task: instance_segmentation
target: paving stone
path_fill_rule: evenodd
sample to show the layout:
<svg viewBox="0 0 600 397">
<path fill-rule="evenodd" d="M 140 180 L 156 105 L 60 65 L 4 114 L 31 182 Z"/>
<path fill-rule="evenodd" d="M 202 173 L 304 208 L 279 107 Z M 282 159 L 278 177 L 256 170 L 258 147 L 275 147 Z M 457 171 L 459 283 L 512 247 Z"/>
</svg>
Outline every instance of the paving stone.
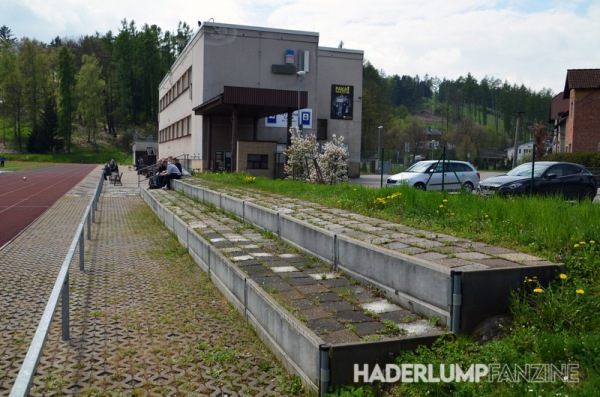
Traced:
<svg viewBox="0 0 600 397">
<path fill-rule="evenodd" d="M 326 343 L 335 344 L 339 344 L 357 342 L 361 341 L 360 337 L 354 332 L 347 329 L 342 329 L 342 330 L 331 332 L 327 334 L 321 335 L 321 337 Z"/>
<path fill-rule="evenodd" d="M 349 311 L 354 309 L 354 306 L 344 301 L 339 300 L 337 301 L 332 301 L 322 302 L 321 305 L 323 308 L 329 311 L 335 312 L 344 311 Z"/>
<path fill-rule="evenodd" d="M 317 319 L 330 318 L 331 314 L 327 311 L 321 307 L 316 306 L 312 306 L 299 311 L 299 315 L 304 318 L 308 321 L 312 321 Z"/>
<path fill-rule="evenodd" d="M 318 334 L 322 334 L 329 333 L 343 329 L 345 329 L 345 326 L 341 324 L 333 318 L 318 318 L 320 319 L 311 320 L 307 322 L 307 326 Z"/>
<path fill-rule="evenodd" d="M 372 321 L 372 317 L 368 316 L 364 312 L 356 310 L 347 310 L 345 311 L 339 311 L 334 314 L 334 316 L 339 322 L 343 323 L 348 322 L 352 323 L 363 322 L 368 322 Z"/>
<path fill-rule="evenodd" d="M 372 322 L 364 322 L 352 324 L 356 330 L 357 335 L 362 338 L 369 335 L 377 335 L 377 331 L 383 330 L 387 327 L 383 323 L 371 321 Z"/>
</svg>

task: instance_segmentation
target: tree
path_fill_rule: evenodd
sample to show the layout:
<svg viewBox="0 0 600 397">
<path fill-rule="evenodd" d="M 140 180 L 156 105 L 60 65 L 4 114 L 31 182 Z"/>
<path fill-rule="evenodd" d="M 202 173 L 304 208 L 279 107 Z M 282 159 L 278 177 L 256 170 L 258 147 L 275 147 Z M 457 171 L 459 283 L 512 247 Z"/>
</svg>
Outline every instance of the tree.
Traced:
<svg viewBox="0 0 600 397">
<path fill-rule="evenodd" d="M 74 59 L 73 54 L 68 46 L 64 46 L 59 49 L 58 76 L 58 100 L 59 104 L 58 117 L 58 134 L 64 141 L 68 152 L 70 152 L 72 131 L 73 127 L 74 99 L 74 93 L 73 93 L 75 82 Z"/>
<path fill-rule="evenodd" d="M 470 119 L 466 119 L 457 125 L 455 129 L 451 131 L 448 141 L 454 145 L 456 149 L 456 156 L 458 159 L 467 160 L 469 157 L 475 159 L 479 157 L 479 149 L 486 147 L 486 132 L 484 127 Z"/>
<path fill-rule="evenodd" d="M 102 117 L 102 108 L 103 100 L 102 95 L 104 88 L 104 82 L 101 78 L 101 70 L 99 66 L 98 61 L 93 55 L 84 55 L 82 67 L 76 77 L 76 90 L 78 101 L 77 113 L 81 117 L 82 122 L 88 133 L 88 143 L 92 142 L 96 146 L 96 135 L 98 122 Z"/>
<path fill-rule="evenodd" d="M 3 40 L 0 49 L 0 97 L 2 101 L 3 114 L 8 114 L 12 125 L 14 135 L 17 142 L 18 149 L 22 151 L 22 124 L 24 112 L 24 87 L 22 75 L 18 65 L 18 55 L 16 46 L 12 40 Z"/>
<path fill-rule="evenodd" d="M 529 128 L 533 136 L 533 142 L 535 146 L 535 160 L 539 162 L 546 153 L 546 144 L 548 133 L 547 135 L 546 126 L 538 122 L 531 126 Z"/>
<path fill-rule="evenodd" d="M 48 153 L 52 151 L 55 144 L 55 137 L 58 127 L 58 117 L 56 107 L 56 101 L 53 96 L 45 98 L 45 102 L 44 109 L 41 115 L 41 123 L 34 127 L 27 141 L 27 148 L 29 152 L 36 153 Z"/>
</svg>

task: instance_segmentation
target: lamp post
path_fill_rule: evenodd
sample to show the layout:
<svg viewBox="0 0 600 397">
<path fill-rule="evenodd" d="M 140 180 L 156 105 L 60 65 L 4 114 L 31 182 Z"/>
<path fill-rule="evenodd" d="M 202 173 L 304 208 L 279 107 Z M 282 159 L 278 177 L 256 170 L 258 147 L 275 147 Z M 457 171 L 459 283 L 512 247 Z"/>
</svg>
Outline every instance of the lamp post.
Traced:
<svg viewBox="0 0 600 397">
<path fill-rule="evenodd" d="M 380 163 L 380 173 L 381 177 L 380 184 L 380 188 L 382 188 L 383 182 L 383 159 L 381 155 L 380 148 L 381 132 L 383 128 L 383 126 L 378 126 L 378 151 L 377 155 Z"/>
<path fill-rule="evenodd" d="M 297 126 L 298 130 L 301 130 L 300 106 L 300 83 L 302 79 L 302 78 L 306 73 L 306 71 L 299 71 L 297 72 L 298 80 L 298 87 L 297 91 L 298 95 L 297 99 Z"/>
<path fill-rule="evenodd" d="M 434 150 L 436 142 L 437 141 L 433 140 L 431 142 L 432 155 L 431 153 L 431 160 L 435 159 L 434 158 Z"/>
</svg>

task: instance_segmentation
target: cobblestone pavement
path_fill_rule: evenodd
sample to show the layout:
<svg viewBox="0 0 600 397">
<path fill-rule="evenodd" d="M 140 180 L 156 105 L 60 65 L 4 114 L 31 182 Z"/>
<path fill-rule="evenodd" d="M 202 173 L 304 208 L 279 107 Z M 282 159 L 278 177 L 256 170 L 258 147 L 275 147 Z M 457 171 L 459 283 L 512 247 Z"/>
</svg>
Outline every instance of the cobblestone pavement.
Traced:
<svg viewBox="0 0 600 397">
<path fill-rule="evenodd" d="M 92 232 L 92 243 L 86 243 L 85 272 L 80 272 L 77 264 L 72 264 L 70 272 L 71 324 L 71 341 L 63 342 L 60 337 L 60 307 L 51 328 L 31 389 L 31 396 L 87 395 L 104 396 L 128 395 L 269 396 L 295 395 L 297 386 L 232 306 L 226 301 L 176 240 L 157 219 L 138 194 L 136 173 L 124 171 L 123 186 L 106 185 Z M 30 228 L 0 252 L 0 267 L 3 277 L 0 306 L 0 396 L 7 396 L 29 346 L 54 282 L 99 174 L 94 172 L 49 210 Z"/>
</svg>

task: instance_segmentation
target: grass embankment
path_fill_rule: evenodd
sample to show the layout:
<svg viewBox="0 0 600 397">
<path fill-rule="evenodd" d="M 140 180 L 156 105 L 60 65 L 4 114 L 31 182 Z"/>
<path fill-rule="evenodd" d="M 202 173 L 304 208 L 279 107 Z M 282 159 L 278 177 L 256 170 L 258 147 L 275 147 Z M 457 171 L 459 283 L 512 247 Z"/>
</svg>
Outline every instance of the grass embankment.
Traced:
<svg viewBox="0 0 600 397">
<path fill-rule="evenodd" d="M 504 376 L 492 382 L 398 383 L 381 387 L 347 387 L 336 391 L 333 395 L 350 396 L 527 396 L 596 396 L 600 387 L 600 251 L 596 242 L 600 240 L 600 205 L 589 202 L 572 203 L 556 198 L 527 197 L 510 199 L 495 198 L 485 199 L 472 194 L 451 194 L 440 192 L 423 192 L 408 188 L 376 189 L 346 184 L 334 186 L 312 185 L 300 182 L 247 177 L 243 174 L 217 174 L 205 173 L 198 176 L 208 183 L 255 189 L 277 193 L 411 226 L 450 234 L 531 253 L 551 260 L 565 263 L 564 272 L 547 286 L 540 286 L 535 279 L 523 280 L 523 287 L 513 295 L 510 322 L 505 326 L 502 339 L 480 344 L 469 335 L 441 339 L 432 347 L 406 353 L 397 358 L 397 363 L 432 364 L 435 369 L 441 364 L 457 364 L 466 369 L 473 364 L 506 364 Z M 524 380 L 508 370 L 527 367 L 527 364 L 552 364 L 560 370 L 562 365 L 576 364 L 577 382 L 563 380 L 561 375 L 549 380 L 549 374 L 540 374 L 542 381 Z"/>
</svg>

